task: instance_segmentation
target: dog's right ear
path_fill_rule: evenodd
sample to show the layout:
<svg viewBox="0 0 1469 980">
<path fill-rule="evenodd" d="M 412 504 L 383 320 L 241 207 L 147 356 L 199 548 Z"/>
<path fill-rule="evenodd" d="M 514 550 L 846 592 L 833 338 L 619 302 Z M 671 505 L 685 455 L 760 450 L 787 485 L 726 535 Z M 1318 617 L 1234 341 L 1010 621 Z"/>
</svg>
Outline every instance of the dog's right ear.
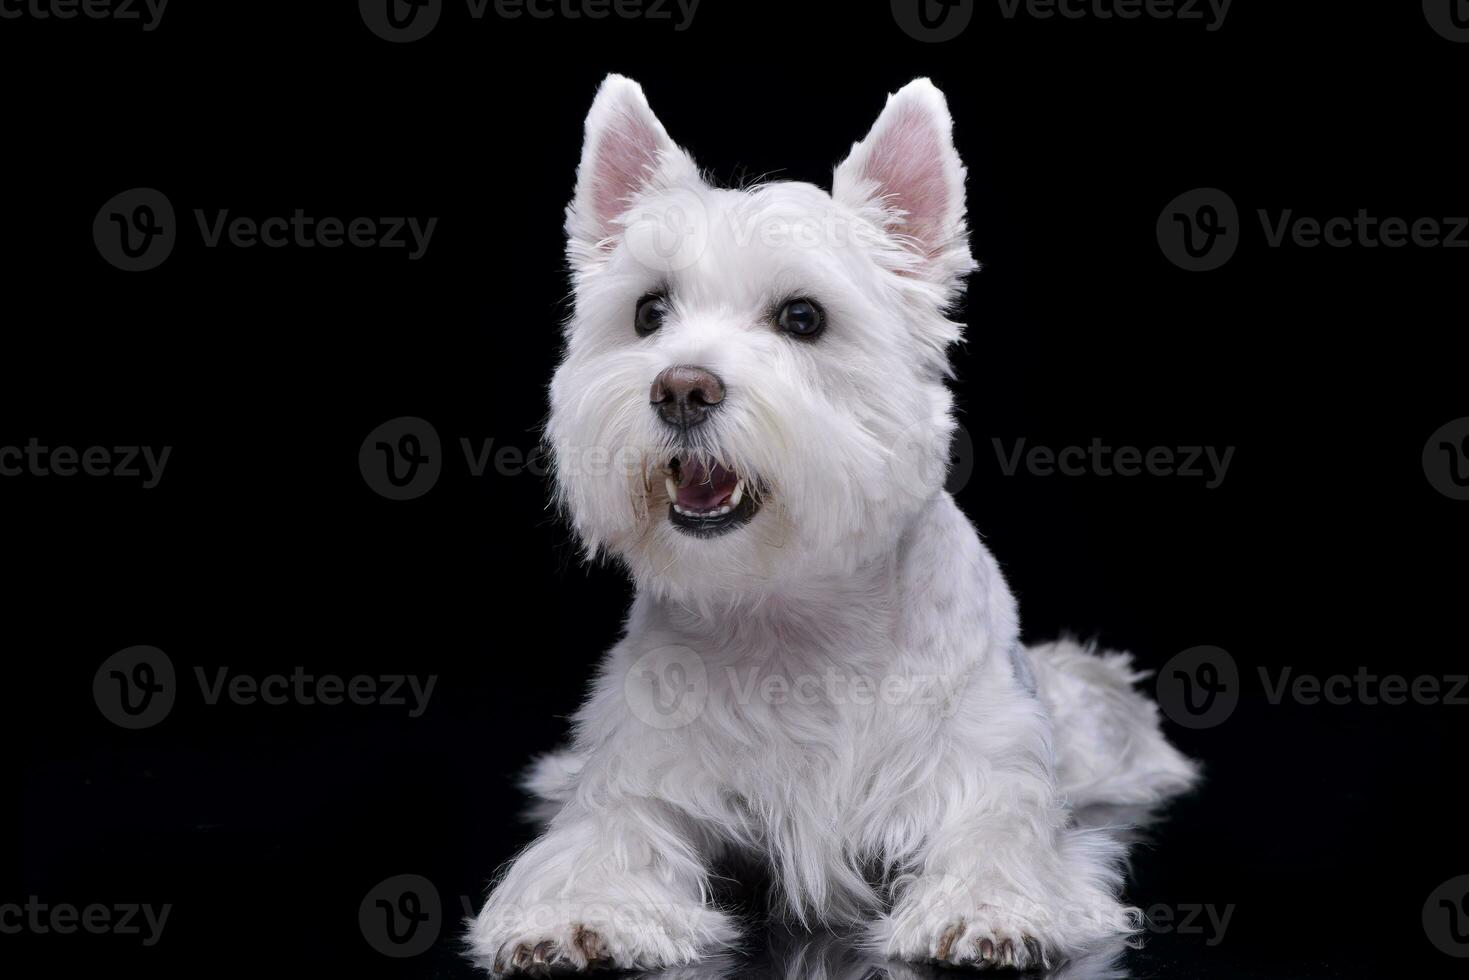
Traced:
<svg viewBox="0 0 1469 980">
<path fill-rule="evenodd" d="M 594 260 L 611 247 L 623 231 L 622 220 L 637 197 L 649 188 L 698 178 L 697 168 L 690 156 L 673 143 L 662 124 L 653 113 L 639 84 L 615 73 L 602 82 L 586 121 L 583 151 L 578 169 L 575 196 L 567 211 L 568 251 L 574 263 Z"/>
</svg>

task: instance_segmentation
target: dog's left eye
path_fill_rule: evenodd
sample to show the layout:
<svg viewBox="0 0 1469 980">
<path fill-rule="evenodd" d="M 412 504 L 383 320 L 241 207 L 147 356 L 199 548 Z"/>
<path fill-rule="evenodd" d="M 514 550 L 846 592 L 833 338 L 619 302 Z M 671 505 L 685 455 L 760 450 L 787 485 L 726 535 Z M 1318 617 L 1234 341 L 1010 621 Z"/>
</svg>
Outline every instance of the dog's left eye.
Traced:
<svg viewBox="0 0 1469 980">
<path fill-rule="evenodd" d="M 785 304 L 779 312 L 778 322 L 781 329 L 795 336 L 810 339 L 820 334 L 824 327 L 824 314 L 820 307 L 810 300 L 794 300 Z"/>
<path fill-rule="evenodd" d="M 647 336 L 660 328 L 668 311 L 668 303 L 661 295 L 647 295 L 640 300 L 635 315 L 635 329 L 639 336 Z"/>
</svg>

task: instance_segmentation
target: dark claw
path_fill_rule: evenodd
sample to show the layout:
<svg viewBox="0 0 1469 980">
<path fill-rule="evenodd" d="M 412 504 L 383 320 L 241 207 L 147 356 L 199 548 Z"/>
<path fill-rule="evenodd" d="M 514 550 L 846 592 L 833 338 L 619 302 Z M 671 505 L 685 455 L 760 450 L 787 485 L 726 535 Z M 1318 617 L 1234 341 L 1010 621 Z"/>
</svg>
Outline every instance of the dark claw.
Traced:
<svg viewBox="0 0 1469 980">
<path fill-rule="evenodd" d="M 536 966 L 545 965 L 553 954 L 555 944 L 550 941 L 543 941 L 535 946 L 533 952 L 533 961 Z"/>
<path fill-rule="evenodd" d="M 583 926 L 577 925 L 574 931 L 573 943 L 587 960 L 589 965 L 602 964 L 609 961 L 606 945 L 600 934 Z"/>
<path fill-rule="evenodd" d="M 531 964 L 531 952 L 525 944 L 518 944 L 514 952 L 512 958 L 512 965 L 514 969 L 523 971 Z"/>
<path fill-rule="evenodd" d="M 941 935 L 935 958 L 940 961 L 947 960 L 953 945 L 959 934 L 961 928 L 958 924 L 950 927 Z"/>
</svg>

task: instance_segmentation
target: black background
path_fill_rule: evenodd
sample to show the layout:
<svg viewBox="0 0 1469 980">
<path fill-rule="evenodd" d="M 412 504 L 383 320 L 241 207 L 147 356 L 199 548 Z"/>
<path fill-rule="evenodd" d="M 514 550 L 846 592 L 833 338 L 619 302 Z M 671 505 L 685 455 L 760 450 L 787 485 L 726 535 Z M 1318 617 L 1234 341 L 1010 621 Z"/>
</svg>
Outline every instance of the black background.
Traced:
<svg viewBox="0 0 1469 980">
<path fill-rule="evenodd" d="M 1134 904 L 1236 906 L 1223 940 L 1160 932 L 1126 961 L 1132 976 L 1444 976 L 1463 965 L 1432 948 L 1419 918 L 1432 889 L 1469 869 L 1460 799 L 1468 706 L 1269 704 L 1256 672 L 1463 674 L 1466 507 L 1434 490 L 1420 460 L 1428 436 L 1465 410 L 1462 290 L 1469 250 L 1267 247 L 1255 211 L 1413 218 L 1466 215 L 1463 87 L 1469 50 L 1431 31 L 1418 4 L 1234 4 L 1221 30 L 1179 20 L 1007 19 L 985 2 L 959 39 L 921 44 L 898 29 L 887 5 L 703 1 L 693 22 L 473 19 L 453 0 L 427 39 L 392 45 L 368 32 L 354 4 L 176 3 L 153 32 L 118 21 L 0 20 L 7 173 L 0 445 L 172 446 L 163 479 L 0 477 L 9 743 L 23 824 L 3 901 L 173 904 L 161 941 L 147 949 L 133 936 L 0 935 L 0 950 L 55 971 L 104 964 L 168 977 L 201 971 L 352 971 L 361 975 L 469 976 L 454 950 L 463 895 L 477 906 L 492 872 L 527 840 L 514 774 L 562 736 L 598 654 L 615 638 L 630 589 L 614 569 L 581 566 L 536 474 L 470 474 L 459 441 L 533 449 L 566 308 L 561 222 L 595 85 L 610 70 L 638 78 L 670 132 L 721 182 L 763 174 L 824 184 L 897 86 L 928 74 L 947 92 L 968 178 L 973 250 L 986 267 L 971 283 L 956 388 L 973 450 L 959 498 L 1006 569 L 1032 641 L 1066 630 L 1132 651 L 1150 669 L 1201 643 L 1227 648 L 1244 673 L 1241 706 L 1223 726 L 1169 731 L 1210 773 L 1135 857 Z M 427 255 L 409 262 L 404 250 L 203 247 L 192 211 L 248 216 L 439 217 Z M 193 673 L 225 666 L 235 673 L 437 674 L 430 707 L 205 704 Z M 1004 475 L 991 441 L 1236 448 L 1226 478 Z M 1241 209 L 1243 241 L 1222 270 L 1189 274 L 1164 259 L 1153 229 L 1169 200 L 1197 186 L 1224 189 Z M 382 879 L 411 872 L 434 882 L 448 918 L 434 950 L 406 961 L 379 955 L 358 930 L 358 902 Z M 110 725 L 91 698 L 93 674 L 111 653 L 141 643 L 167 652 L 183 687 L 168 718 L 141 732 Z M 158 269 L 125 274 L 99 256 L 90 228 L 104 201 L 134 186 L 159 188 L 178 212 L 179 244 Z M 369 489 L 356 460 L 367 433 L 401 415 L 429 420 L 444 444 L 443 475 L 424 497 L 391 502 Z"/>
</svg>

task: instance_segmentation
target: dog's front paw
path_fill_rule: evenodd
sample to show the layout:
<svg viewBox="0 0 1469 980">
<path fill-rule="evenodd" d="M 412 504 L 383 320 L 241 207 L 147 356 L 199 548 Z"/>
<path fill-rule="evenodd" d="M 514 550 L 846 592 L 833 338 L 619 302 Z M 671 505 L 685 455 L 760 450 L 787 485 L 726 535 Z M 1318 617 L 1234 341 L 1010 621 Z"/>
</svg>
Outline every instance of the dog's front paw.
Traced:
<svg viewBox="0 0 1469 980">
<path fill-rule="evenodd" d="M 1050 967 L 1055 959 L 1055 948 L 1048 944 L 1033 921 L 995 906 L 982 905 L 964 909 L 923 909 L 916 904 L 899 906 L 883 925 L 884 945 L 889 955 L 915 962 L 929 961 L 955 966 L 1012 968 L 1021 970 Z"/>
<path fill-rule="evenodd" d="M 929 959 L 954 966 L 999 967 L 1019 969 L 1046 968 L 1051 965 L 1050 955 L 1041 941 L 1026 931 L 1028 927 L 989 908 L 979 908 L 972 918 L 951 923 L 932 941 Z"/>
<path fill-rule="evenodd" d="M 651 970 L 690 963 L 735 940 L 735 929 L 723 914 L 707 907 L 682 905 L 648 906 L 642 904 L 599 902 L 553 902 L 529 908 L 507 908 L 493 903 L 482 912 L 467 939 L 475 962 L 498 977 L 513 974 L 551 975 L 606 970 Z"/>
<path fill-rule="evenodd" d="M 994 882 L 973 884 L 945 878 L 923 878 L 914 883 L 892 911 L 874 926 L 874 939 L 887 956 L 912 961 L 979 968 L 1048 969 L 1104 939 L 1127 935 L 1135 928 L 1127 910 L 1114 901 L 1097 895 L 1094 906 L 1085 907 L 1056 896 L 1041 901 Z"/>
<path fill-rule="evenodd" d="M 579 972 L 616 967 L 607 943 L 600 932 L 579 924 L 572 926 L 569 937 L 539 938 L 528 936 L 518 939 L 508 939 L 496 953 L 491 969 L 494 974 L 503 975 L 515 972 L 555 974 Z"/>
</svg>

